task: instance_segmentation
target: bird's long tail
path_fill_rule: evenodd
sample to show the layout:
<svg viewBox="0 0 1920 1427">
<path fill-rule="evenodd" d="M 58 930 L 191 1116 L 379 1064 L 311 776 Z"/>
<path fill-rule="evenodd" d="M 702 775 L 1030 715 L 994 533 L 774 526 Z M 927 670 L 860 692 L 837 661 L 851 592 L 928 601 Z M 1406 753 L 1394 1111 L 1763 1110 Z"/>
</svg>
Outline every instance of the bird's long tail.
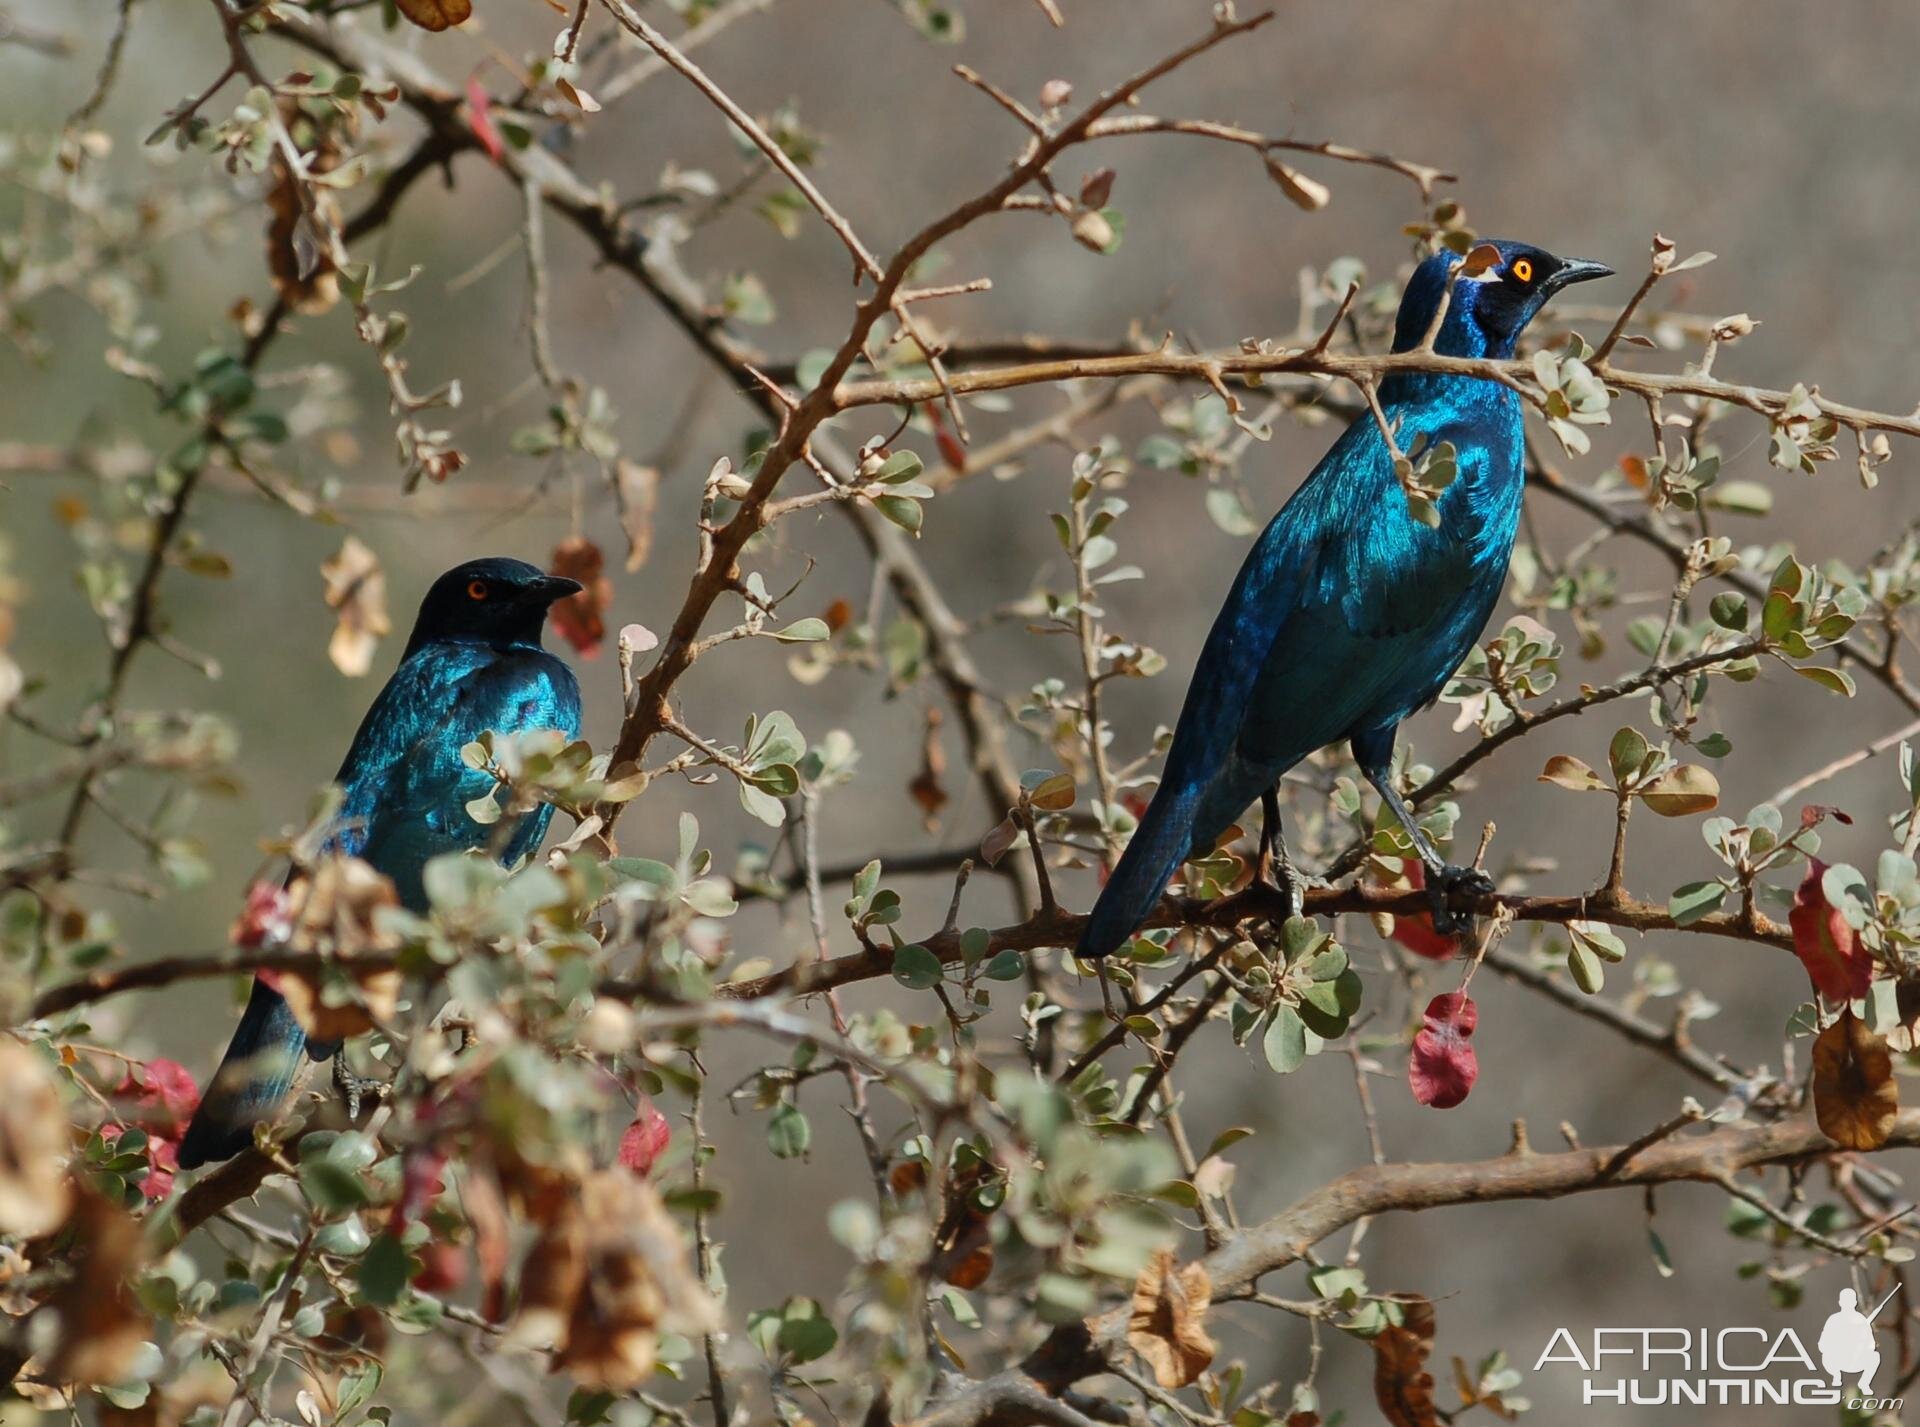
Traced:
<svg viewBox="0 0 1920 1427">
<path fill-rule="evenodd" d="M 279 993 L 256 978 L 244 1015 L 210 1081 L 179 1148 L 179 1163 L 183 1169 L 224 1160 L 253 1145 L 253 1125 L 276 1114 L 300 1066 L 303 1052 L 324 1060 L 335 1048 L 332 1044 L 308 1046 L 306 1034 Z"/>
<path fill-rule="evenodd" d="M 1127 941 L 1155 906 L 1175 871 L 1190 853 L 1197 793 L 1191 789 L 1177 790 L 1163 781 L 1107 882 L 1085 924 L 1076 954 L 1083 959 L 1105 957 Z"/>
</svg>

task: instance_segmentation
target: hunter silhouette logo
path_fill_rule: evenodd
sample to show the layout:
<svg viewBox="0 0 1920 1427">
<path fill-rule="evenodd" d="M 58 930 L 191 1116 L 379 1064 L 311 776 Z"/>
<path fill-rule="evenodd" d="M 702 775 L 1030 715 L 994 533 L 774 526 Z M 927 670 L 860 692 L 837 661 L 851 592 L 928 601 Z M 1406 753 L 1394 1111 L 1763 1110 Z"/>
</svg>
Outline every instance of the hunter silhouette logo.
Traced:
<svg viewBox="0 0 1920 1427">
<path fill-rule="evenodd" d="M 1840 1290 L 1837 1310 L 1826 1321 L 1818 1341 L 1818 1348 L 1823 1368 L 1831 1374 L 1834 1386 L 1840 1385 L 1844 1378 L 1857 1376 L 1859 1392 L 1864 1395 L 1871 1391 L 1871 1379 L 1879 1368 L 1880 1354 L 1874 1342 L 1872 1321 L 1899 1290 L 1892 1290 L 1870 1314 L 1862 1315 L 1856 1308 L 1857 1298 L 1853 1288 Z"/>
<path fill-rule="evenodd" d="M 1895 1295 L 1891 1292 L 1868 1313 L 1859 1311 L 1857 1293 L 1849 1287 L 1837 1293 L 1838 1308 L 1825 1321 L 1817 1341 L 1818 1362 L 1793 1327 L 1734 1326 L 1718 1328 L 1655 1327 L 1593 1327 L 1581 1339 L 1569 1327 L 1556 1328 L 1533 1366 L 1537 1374 L 1552 1367 L 1582 1373 L 1580 1403 L 1625 1406 L 1845 1406 L 1858 1412 L 1900 1411 L 1901 1399 L 1874 1399 L 1871 1384 L 1882 1363 L 1872 1323 Z"/>
</svg>

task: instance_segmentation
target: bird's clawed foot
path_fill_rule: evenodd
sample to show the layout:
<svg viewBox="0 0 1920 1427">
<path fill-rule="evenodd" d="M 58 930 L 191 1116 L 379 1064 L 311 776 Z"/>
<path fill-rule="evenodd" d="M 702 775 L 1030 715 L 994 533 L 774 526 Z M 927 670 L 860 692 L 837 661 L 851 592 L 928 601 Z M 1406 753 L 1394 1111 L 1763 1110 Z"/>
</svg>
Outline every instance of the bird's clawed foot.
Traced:
<svg viewBox="0 0 1920 1427">
<path fill-rule="evenodd" d="M 349 1121 L 358 1123 L 363 1099 L 370 1099 L 375 1102 L 383 1100 L 392 1088 L 387 1081 L 355 1074 L 347 1067 L 345 1050 L 343 1046 L 332 1058 L 332 1075 L 333 1083 L 345 1102 Z"/>
<path fill-rule="evenodd" d="M 1287 920 L 1301 916 L 1304 911 L 1305 880 L 1292 864 L 1281 835 L 1277 793 L 1270 788 L 1263 795 L 1263 821 L 1253 879 L 1256 885 L 1271 887 L 1282 895 Z"/>
<path fill-rule="evenodd" d="M 1304 914 L 1305 880 L 1288 859 L 1282 857 L 1270 871 L 1272 883 L 1283 899 L 1287 919 L 1298 918 Z"/>
<path fill-rule="evenodd" d="M 1458 936 L 1470 930 L 1474 919 L 1473 909 L 1456 910 L 1454 903 L 1460 901 L 1471 903 L 1492 895 L 1496 889 L 1492 879 L 1477 867 L 1444 864 L 1428 872 L 1426 889 L 1432 908 L 1431 915 L 1435 931 L 1444 936 Z"/>
</svg>

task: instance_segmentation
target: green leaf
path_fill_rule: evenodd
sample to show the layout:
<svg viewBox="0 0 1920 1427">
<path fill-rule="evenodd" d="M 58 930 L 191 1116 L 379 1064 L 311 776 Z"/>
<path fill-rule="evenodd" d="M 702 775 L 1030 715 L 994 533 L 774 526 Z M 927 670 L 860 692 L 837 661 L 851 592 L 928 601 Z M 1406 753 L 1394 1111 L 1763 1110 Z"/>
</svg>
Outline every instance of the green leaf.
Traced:
<svg viewBox="0 0 1920 1427">
<path fill-rule="evenodd" d="M 1795 626 L 1797 615 L 1795 602 L 1778 588 L 1768 595 L 1762 609 L 1762 630 L 1769 639 L 1778 640 Z"/>
<path fill-rule="evenodd" d="M 1773 505 L 1773 494 L 1770 488 L 1758 482 L 1748 481 L 1730 481 L 1714 486 L 1704 502 L 1710 507 L 1750 516 L 1764 516 L 1771 512 Z"/>
<path fill-rule="evenodd" d="M 689 909 L 702 916 L 713 918 L 724 918 L 733 914 L 738 906 L 727 883 L 717 878 L 703 878 L 688 885 L 682 892 L 682 899 Z"/>
<path fill-rule="evenodd" d="M 800 781 L 798 770 L 792 763 L 777 762 L 754 769 L 749 781 L 758 789 L 778 798 L 792 797 L 800 791 Z"/>
<path fill-rule="evenodd" d="M 1223 532 L 1236 536 L 1252 536 L 1260 528 L 1237 488 L 1213 487 L 1206 492 L 1205 505 L 1209 516 Z"/>
<path fill-rule="evenodd" d="M 991 934 L 987 929 L 980 927 L 971 927 L 961 933 L 960 942 L 963 964 L 969 968 L 976 967 L 985 956 L 991 944 Z"/>
<path fill-rule="evenodd" d="M 1644 736 L 1636 729 L 1629 726 L 1617 730 L 1610 742 L 1608 754 L 1609 766 L 1616 783 L 1622 783 L 1639 772 L 1648 754 L 1649 746 Z"/>
<path fill-rule="evenodd" d="M 924 471 L 924 462 L 918 454 L 910 450 L 903 450 L 890 455 L 875 472 L 872 479 L 881 483 L 896 484 L 914 479 Z"/>
<path fill-rule="evenodd" d="M 770 1149 L 775 1156 L 784 1159 L 798 1158 L 806 1153 L 810 1145 L 811 1134 L 810 1125 L 805 1115 L 791 1104 L 783 1102 L 775 1108 L 767 1126 L 767 1136 Z"/>
<path fill-rule="evenodd" d="M 1669 898 L 1669 911 L 1678 926 L 1687 926 L 1718 909 L 1728 892 L 1725 885 L 1718 882 L 1693 882 L 1685 885 L 1675 891 Z"/>
<path fill-rule="evenodd" d="M 1217 1135 L 1200 1158 L 1202 1162 L 1222 1153 L 1235 1144 L 1252 1136 L 1256 1133 L 1254 1129 L 1244 1126 L 1235 1126 L 1222 1131 Z"/>
<path fill-rule="evenodd" d="M 383 1366 L 376 1360 L 368 1360 L 364 1366 L 346 1372 L 340 1379 L 335 1395 L 334 1421 L 343 1422 L 349 1420 L 354 1411 L 372 1398 L 380 1386 L 383 1376 Z"/>
<path fill-rule="evenodd" d="M 1793 666 L 1796 673 L 1830 691 L 1851 698 L 1855 693 L 1855 685 L 1851 676 L 1842 670 L 1821 666 Z"/>
<path fill-rule="evenodd" d="M 915 944 L 901 947 L 894 954 L 891 971 L 894 979 L 910 989 L 924 990 L 940 984 L 944 976 L 944 970 L 938 958 L 924 946 Z"/>
<path fill-rule="evenodd" d="M 909 532 L 916 535 L 920 532 L 924 518 L 923 509 L 917 500 L 899 496 L 877 496 L 872 502 L 885 518 Z"/>
<path fill-rule="evenodd" d="M 1626 949 L 1622 939 L 1602 923 L 1577 921 L 1568 923 L 1568 931 L 1575 940 L 1586 946 L 1597 956 L 1605 961 L 1619 963 L 1625 959 Z"/>
<path fill-rule="evenodd" d="M 782 1321 L 776 1337 L 777 1345 L 796 1363 L 810 1362 L 826 1355 L 837 1344 L 837 1330 L 816 1301 L 809 1298 L 796 1298 L 788 1301 L 782 1313 Z"/>
<path fill-rule="evenodd" d="M 1745 630 L 1749 621 L 1749 607 L 1745 597 L 1737 593 L 1724 592 L 1714 596 L 1709 605 L 1709 613 L 1714 622 L 1724 628 L 1734 631 Z"/>
<path fill-rule="evenodd" d="M 1184 449 L 1179 441 L 1164 433 L 1155 433 L 1143 439 L 1136 450 L 1136 460 L 1141 464 L 1153 469 L 1165 470 L 1179 468 L 1184 458 Z"/>
<path fill-rule="evenodd" d="M 1306 1055 L 1306 1027 L 1299 1013 L 1293 1006 L 1283 1003 L 1276 1010 L 1263 1039 L 1262 1048 L 1269 1065 L 1275 1072 L 1283 1074 L 1290 1073 L 1302 1064 Z"/>
<path fill-rule="evenodd" d="M 1663 1240 L 1658 1233 L 1649 1226 L 1648 1233 L 1650 1247 L 1658 1274 L 1663 1278 L 1668 1278 L 1674 1275 L 1675 1270 Z"/>
<path fill-rule="evenodd" d="M 353 1169 L 327 1158 L 303 1160 L 299 1167 L 298 1176 L 303 1192 L 320 1209 L 332 1214 L 357 1208 L 367 1203 L 370 1196 L 364 1183 Z"/>
<path fill-rule="evenodd" d="M 772 632 L 771 637 L 782 642 L 816 642 L 829 639 L 831 631 L 825 620 L 815 617 L 808 617 L 797 621 L 783 629 Z"/>
<path fill-rule="evenodd" d="M 1002 981 L 1012 981 L 1020 979 L 1025 973 L 1025 959 L 1022 953 L 1013 949 L 1006 949 L 995 955 L 987 964 L 982 975 L 991 980 Z"/>
<path fill-rule="evenodd" d="M 360 1261 L 358 1268 L 358 1285 L 365 1299 L 377 1306 L 389 1306 L 396 1302 L 405 1287 L 411 1272 L 408 1253 L 398 1239 L 391 1234 L 382 1233 L 372 1244 Z"/>
</svg>

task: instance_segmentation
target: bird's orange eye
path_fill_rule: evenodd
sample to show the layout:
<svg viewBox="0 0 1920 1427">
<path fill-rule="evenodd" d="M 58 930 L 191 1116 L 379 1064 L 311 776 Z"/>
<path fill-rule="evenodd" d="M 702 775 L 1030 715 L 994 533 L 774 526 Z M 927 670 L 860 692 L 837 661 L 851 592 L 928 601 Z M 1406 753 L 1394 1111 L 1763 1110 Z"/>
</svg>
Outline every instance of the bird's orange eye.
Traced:
<svg viewBox="0 0 1920 1427">
<path fill-rule="evenodd" d="M 1532 281 L 1534 270 L 1533 265 L 1529 259 L 1522 258 L 1515 261 L 1511 266 L 1511 272 L 1518 281 L 1524 283 Z"/>
<path fill-rule="evenodd" d="M 477 579 L 470 582 L 467 588 L 468 597 L 475 601 L 485 600 L 489 594 L 489 587 L 485 581 Z"/>
</svg>

